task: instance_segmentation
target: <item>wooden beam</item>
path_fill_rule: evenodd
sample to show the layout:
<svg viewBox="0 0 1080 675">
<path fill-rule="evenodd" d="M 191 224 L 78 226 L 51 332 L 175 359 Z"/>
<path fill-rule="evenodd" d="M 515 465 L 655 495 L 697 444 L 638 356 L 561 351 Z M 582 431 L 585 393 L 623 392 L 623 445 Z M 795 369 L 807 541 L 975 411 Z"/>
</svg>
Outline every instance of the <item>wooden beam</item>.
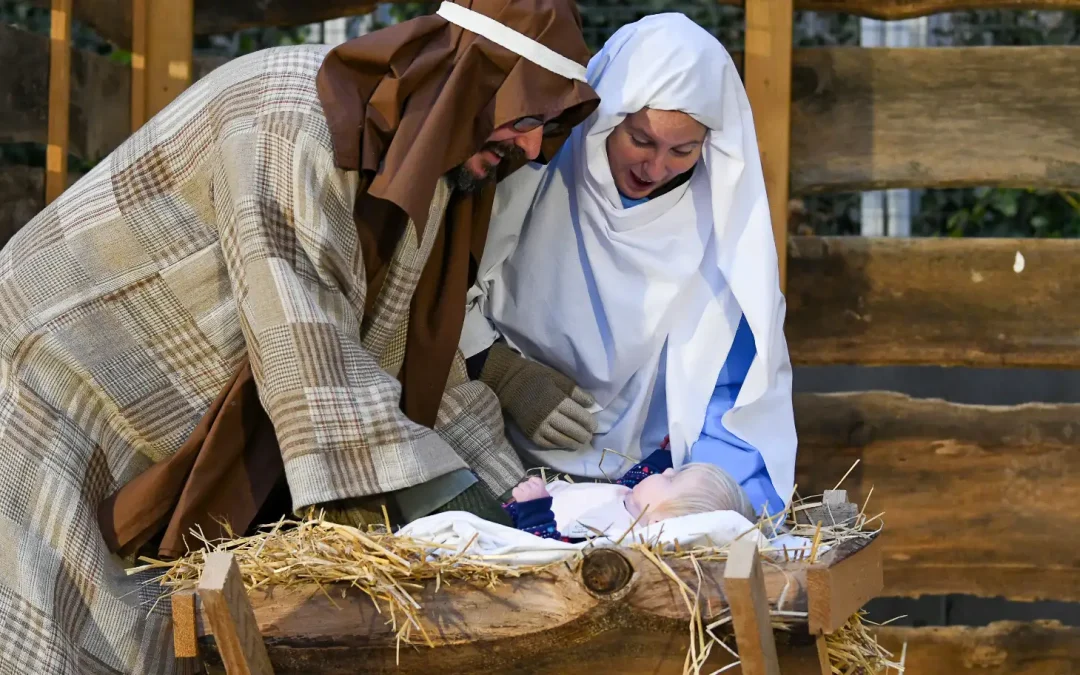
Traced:
<svg viewBox="0 0 1080 675">
<path fill-rule="evenodd" d="M 882 554 L 880 541 L 875 540 L 857 554 L 835 565 L 813 564 L 807 572 L 809 614 L 809 631 L 815 634 L 829 634 L 839 629 L 870 600 L 880 595 L 883 588 Z"/>
<path fill-rule="evenodd" d="M 126 139 L 132 131 L 131 118 L 132 101 L 131 88 L 132 74 L 131 69 L 104 56 L 74 48 L 71 52 L 71 87 L 69 153 L 89 161 L 99 161 Z M 0 61 L 9 65 L 0 71 L 0 143 L 38 143 L 44 145 L 48 142 L 49 80 L 49 57 L 50 41 L 48 37 L 0 24 Z M 193 62 L 194 78 L 198 79 L 227 60 L 219 57 L 201 57 Z"/>
<path fill-rule="evenodd" d="M 198 596 L 204 609 L 208 623 L 212 627 L 221 656 L 229 675 L 270 675 L 274 672 L 264 643 L 235 560 L 231 554 L 224 552 L 213 552 L 206 555 L 206 562 L 198 587 Z"/>
<path fill-rule="evenodd" d="M 301 0 L 197 0 L 196 5 L 196 34 L 227 33 L 250 27 L 296 26 L 340 17 L 368 13 L 376 4 L 370 0 L 324 0 L 318 3 Z M 908 18 L 938 13 L 976 9 L 1032 9 L 1065 10 L 1080 8 L 1079 0 L 794 0 L 796 10 L 829 11 L 854 14 L 885 20 Z M 75 18 L 91 27 L 103 37 L 124 48 L 131 45 L 131 6 L 129 0 L 80 0 L 75 6 Z M 742 6 L 745 0 L 717 0 L 721 4 Z M 50 0 L 27 0 L 34 6 L 47 7 Z"/>
<path fill-rule="evenodd" d="M 769 601 L 765 589 L 762 569 L 756 541 L 744 537 L 732 544 L 725 570 L 724 582 L 727 593 L 741 664 L 741 672 L 745 675 L 780 675 L 775 641 L 771 625 Z"/>
<path fill-rule="evenodd" d="M 1063 626 L 1053 621 L 997 622 L 984 627 L 975 628 L 958 626 L 911 628 L 887 627 L 876 630 L 880 642 L 898 658 L 906 641 L 907 645 L 906 672 L 920 675 L 924 673 L 963 673 L 967 675 L 1066 675 L 1080 671 L 1080 628 Z"/>
<path fill-rule="evenodd" d="M 176 658 L 198 658 L 198 627 L 196 601 L 196 594 L 192 591 L 180 591 L 171 596 L 174 642 L 174 650 Z"/>
<path fill-rule="evenodd" d="M 909 187 L 1009 186 L 1080 189 L 1080 97 L 1080 88 L 1059 86 L 1063 82 L 1080 81 L 1080 46 L 919 49 L 826 48 L 797 50 L 794 64 L 791 179 L 793 192 L 848 191 Z"/>
<path fill-rule="evenodd" d="M 152 0 L 131 0 L 132 11 L 131 82 L 131 106 L 130 117 L 131 131 L 134 132 L 143 126 L 149 118 L 148 112 L 147 73 L 147 58 L 148 3 Z"/>
<path fill-rule="evenodd" d="M 598 557 L 594 566 L 556 565 L 544 574 L 508 579 L 495 586 L 457 582 L 437 588 L 432 581 L 414 592 L 422 608 L 419 619 L 436 648 L 398 646 L 395 628 L 373 606 L 370 598 L 354 588 L 301 586 L 260 589 L 249 593 L 257 622 L 267 642 L 272 663 L 278 673 L 430 673 L 435 663 L 439 672 L 470 673 L 561 673 L 572 672 L 681 673 L 687 649 L 689 612 L 679 586 L 638 551 L 620 551 L 631 570 L 629 582 L 613 556 Z M 720 616 L 728 606 L 724 562 L 700 561 L 700 577 L 690 560 L 668 560 L 674 574 L 698 594 L 704 620 Z M 784 610 L 807 611 L 806 562 L 765 566 L 763 582 L 770 604 L 777 601 L 787 585 Z M 803 631 L 800 635 L 777 635 L 778 649 L 789 653 L 792 641 L 802 640 L 801 661 L 817 669 L 813 638 Z M 839 546 L 824 556 L 821 563 L 832 566 L 859 554 Z M 220 661 L 212 637 L 199 642 L 205 659 L 212 664 Z M 732 661 L 723 649 L 713 649 L 707 673 Z"/>
<path fill-rule="evenodd" d="M 49 68 L 48 141 L 46 151 L 46 204 L 51 203 L 63 192 L 67 185 L 67 175 L 71 89 L 71 16 L 72 0 L 52 0 L 50 37 Z"/>
<path fill-rule="evenodd" d="M 1037 367 L 1080 367 L 1080 279 L 1074 272 L 1080 253 L 1079 240 L 836 238 L 792 237 L 789 251 L 790 269 L 785 330 L 793 362 L 803 365 L 858 363 L 862 365 L 919 364 L 984 367 L 1020 366 Z"/>
<path fill-rule="evenodd" d="M 193 30 L 194 14 L 193 0 L 143 0 L 146 4 L 146 31 L 145 35 L 146 69 L 146 96 L 145 113 L 147 119 L 151 118 L 183 92 L 193 82 L 192 71 Z"/>
<path fill-rule="evenodd" d="M 861 506 L 869 494 L 868 516 L 884 513 L 885 530 L 881 538 L 885 597 L 958 594 L 1025 600 L 1080 601 L 1080 579 L 1073 562 L 1080 558 L 1080 543 L 1060 533 L 1080 529 L 1080 515 L 1066 506 L 1080 501 L 1080 404 L 998 407 L 963 405 L 878 392 L 874 393 L 795 396 L 795 415 L 800 444 L 795 477 L 801 493 L 813 494 L 830 487 L 859 460 L 843 484 L 851 500 Z"/>
<path fill-rule="evenodd" d="M 744 65 L 745 86 L 752 108 L 769 202 L 778 259 L 781 291 L 786 287 L 786 251 L 791 143 L 791 96 L 793 17 L 792 0 L 746 0 L 746 27 Z"/>
</svg>

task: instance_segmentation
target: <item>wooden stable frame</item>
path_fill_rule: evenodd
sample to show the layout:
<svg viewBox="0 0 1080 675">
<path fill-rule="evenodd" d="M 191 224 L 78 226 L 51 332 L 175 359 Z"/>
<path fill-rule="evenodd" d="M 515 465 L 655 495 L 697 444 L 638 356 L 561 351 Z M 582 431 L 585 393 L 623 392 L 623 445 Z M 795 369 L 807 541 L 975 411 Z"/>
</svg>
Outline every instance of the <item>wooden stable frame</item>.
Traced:
<svg viewBox="0 0 1080 675">
<path fill-rule="evenodd" d="M 690 616 L 677 584 L 643 555 L 633 550 L 596 549 L 586 555 L 579 567 L 556 566 L 546 573 L 510 579 L 493 588 L 427 583 L 416 595 L 422 606 L 421 619 L 436 648 L 400 646 L 385 614 L 376 611 L 369 596 L 347 586 L 321 588 L 314 586 L 263 588 L 246 595 L 239 591 L 230 555 L 214 553 L 200 582 L 198 620 L 191 622 L 190 595 L 175 605 L 178 657 L 194 656 L 188 646 L 199 642 L 202 660 L 213 671 L 270 673 L 263 660 L 263 643 L 251 636 L 262 634 L 274 673 L 427 673 L 437 666 L 440 673 L 557 673 L 574 672 L 677 673 L 683 669 Z M 833 632 L 882 587 L 880 543 L 863 540 L 842 544 L 816 561 L 761 565 L 754 545 L 735 547 L 728 562 L 701 562 L 700 602 L 706 623 L 730 607 L 741 654 L 758 653 L 763 670 L 746 672 L 777 673 L 776 649 L 765 608 L 785 595 L 785 610 L 810 612 L 810 631 L 819 635 Z M 783 649 L 779 660 L 784 675 L 822 674 L 814 636 L 807 634 L 798 646 Z M 698 574 L 689 560 L 669 560 L 673 572 L 691 588 L 698 588 Z M 708 665 L 715 670 L 732 659 L 716 648 Z M 264 665 L 245 671 L 241 663 Z M 248 616 L 248 597 L 254 616 Z"/>
</svg>

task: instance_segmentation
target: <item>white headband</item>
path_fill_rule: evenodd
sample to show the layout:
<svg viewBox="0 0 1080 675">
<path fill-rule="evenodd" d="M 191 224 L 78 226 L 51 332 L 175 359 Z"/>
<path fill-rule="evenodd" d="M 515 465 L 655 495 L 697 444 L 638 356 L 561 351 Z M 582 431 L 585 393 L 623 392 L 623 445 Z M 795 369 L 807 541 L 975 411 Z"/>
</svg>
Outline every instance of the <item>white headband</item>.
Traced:
<svg viewBox="0 0 1080 675">
<path fill-rule="evenodd" d="M 530 38 L 487 16 L 448 1 L 442 1 L 437 14 L 448 21 L 489 40 L 556 74 L 572 80 L 586 82 L 586 67 L 562 55 Z"/>
</svg>

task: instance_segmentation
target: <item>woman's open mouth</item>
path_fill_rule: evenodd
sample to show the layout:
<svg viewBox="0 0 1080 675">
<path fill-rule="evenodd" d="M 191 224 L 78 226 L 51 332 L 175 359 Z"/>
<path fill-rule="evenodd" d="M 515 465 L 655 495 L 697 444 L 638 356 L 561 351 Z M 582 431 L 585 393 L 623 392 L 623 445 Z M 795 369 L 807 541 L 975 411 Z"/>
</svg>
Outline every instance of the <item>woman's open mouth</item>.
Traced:
<svg viewBox="0 0 1080 675">
<path fill-rule="evenodd" d="M 637 193 L 651 191 L 657 182 L 653 181 L 647 181 L 638 177 L 633 170 L 628 170 L 629 182 L 629 186 L 633 191 Z"/>
</svg>

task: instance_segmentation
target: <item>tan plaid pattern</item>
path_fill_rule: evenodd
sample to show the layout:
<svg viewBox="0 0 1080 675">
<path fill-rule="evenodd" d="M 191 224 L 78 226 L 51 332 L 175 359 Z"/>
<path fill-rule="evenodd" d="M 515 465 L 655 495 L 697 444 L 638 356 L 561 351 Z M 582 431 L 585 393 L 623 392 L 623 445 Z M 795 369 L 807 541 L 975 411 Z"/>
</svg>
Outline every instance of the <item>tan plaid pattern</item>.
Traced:
<svg viewBox="0 0 1080 675">
<path fill-rule="evenodd" d="M 0 253 L 0 648 L 0 673 L 175 673 L 166 602 L 148 615 L 150 590 L 123 575 L 97 531 L 96 509 L 104 497 L 180 446 L 247 352 L 281 445 L 296 507 L 410 487 L 471 462 L 483 478 L 501 485 L 518 468 L 483 392 L 450 390 L 435 433 L 406 419 L 399 409 L 400 383 L 378 366 L 402 323 L 449 194 L 443 185 L 422 242 L 412 233 L 397 253 L 373 315 L 364 317 L 366 285 L 352 212 L 359 178 L 334 167 L 330 136 L 315 90 L 315 77 L 327 47 L 301 46 L 264 51 L 232 61 L 198 82 L 21 230 Z"/>
</svg>

